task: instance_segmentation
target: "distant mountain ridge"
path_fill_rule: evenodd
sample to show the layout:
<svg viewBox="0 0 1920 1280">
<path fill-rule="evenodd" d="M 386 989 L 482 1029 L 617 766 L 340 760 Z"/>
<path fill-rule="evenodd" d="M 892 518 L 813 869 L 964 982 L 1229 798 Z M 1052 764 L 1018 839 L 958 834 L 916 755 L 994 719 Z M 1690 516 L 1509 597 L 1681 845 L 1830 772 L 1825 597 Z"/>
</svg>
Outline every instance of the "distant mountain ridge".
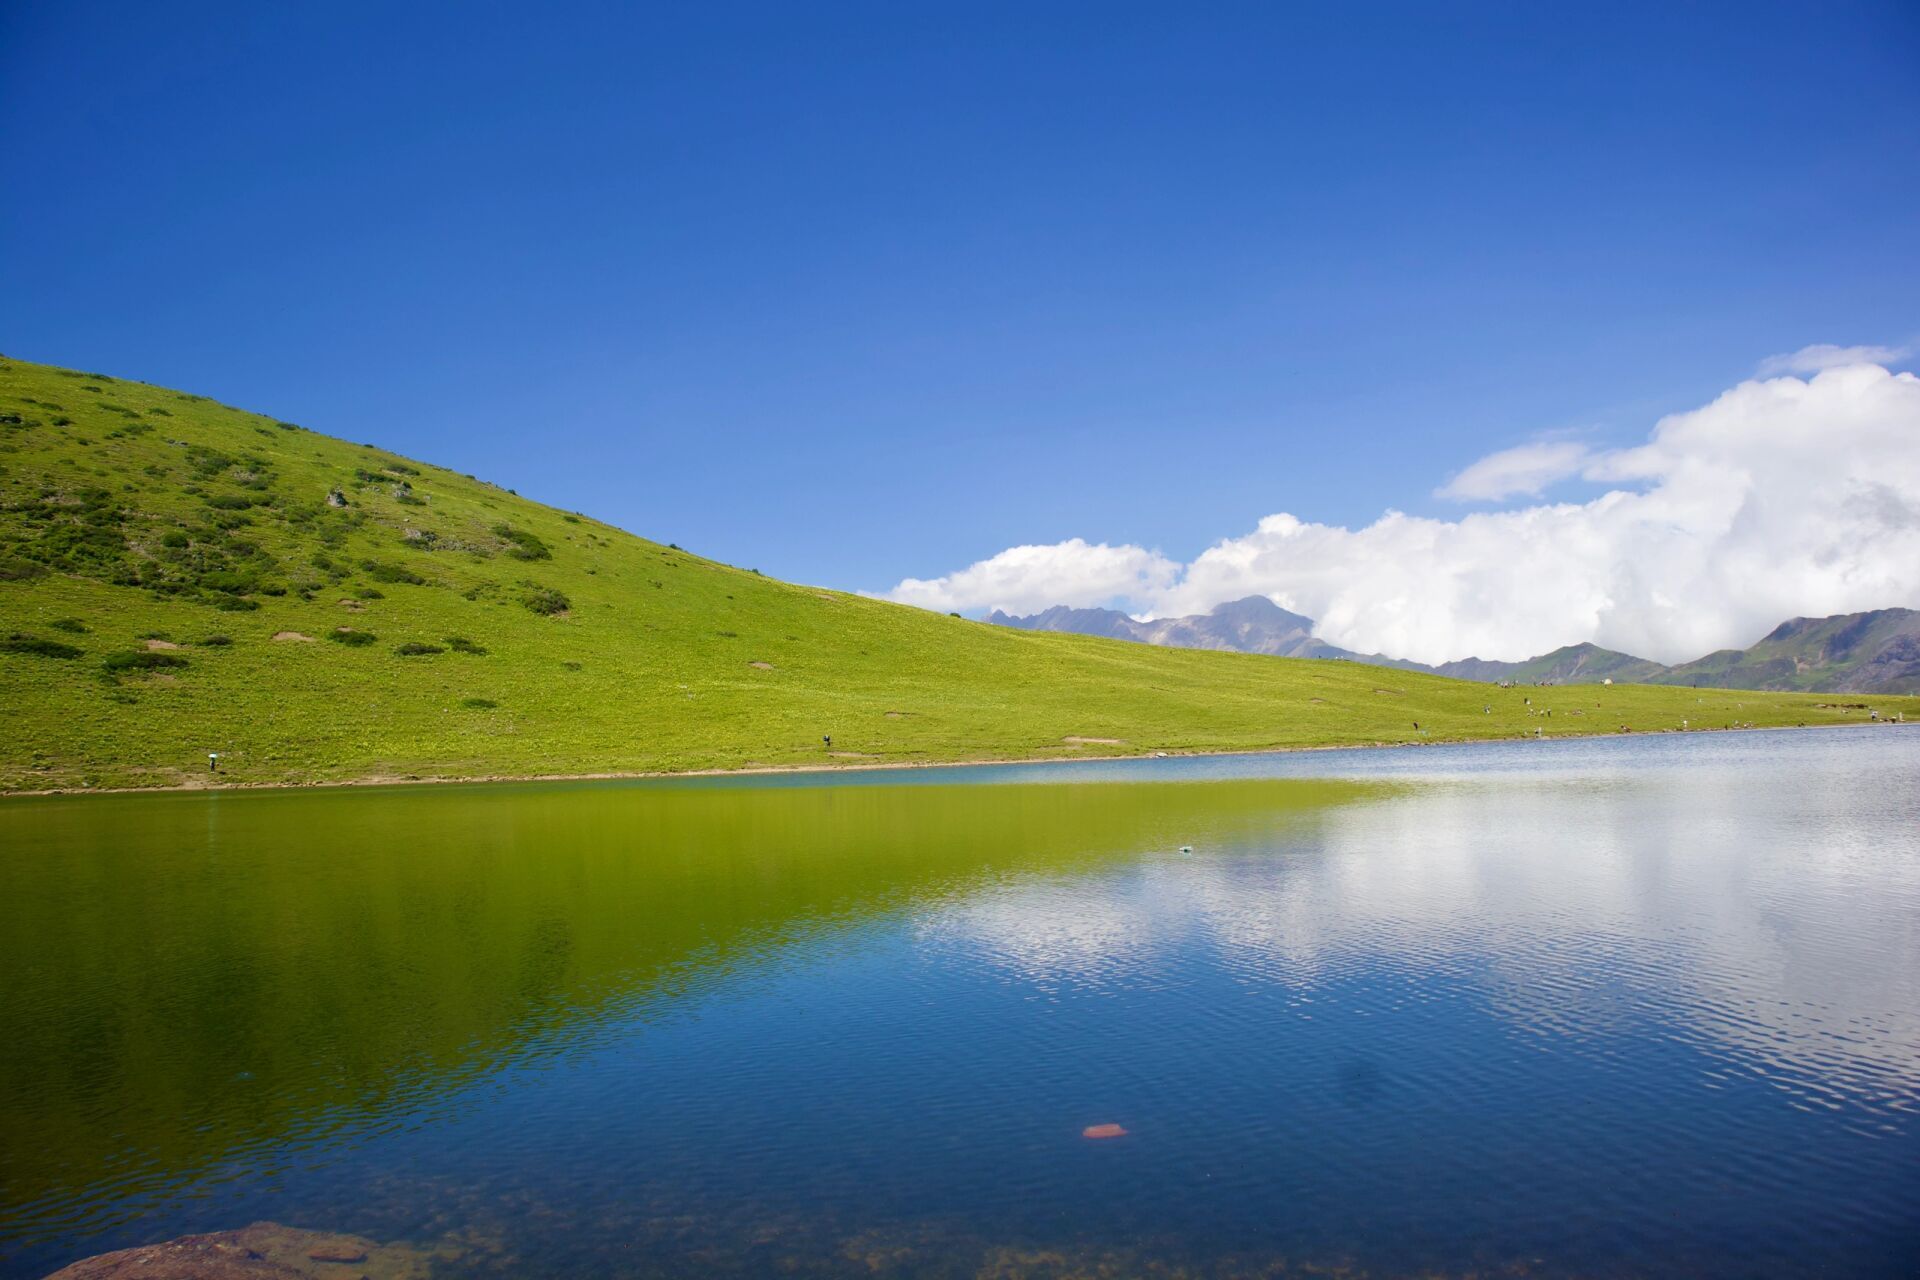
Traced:
<svg viewBox="0 0 1920 1280">
<path fill-rule="evenodd" d="M 1719 651 L 1673 667 L 1583 642 L 1520 662 L 1464 658 L 1435 666 L 1374 654 L 1358 654 L 1313 637 L 1314 621 L 1257 595 L 1218 605 L 1208 614 L 1140 621 L 1113 609 L 1056 607 L 1020 618 L 995 610 L 986 621 L 1013 628 L 1095 635 L 1169 647 L 1234 650 L 1286 657 L 1342 659 L 1492 683 L 1640 683 L 1805 692 L 1920 693 L 1920 611 L 1895 608 L 1821 618 L 1791 618 L 1748 649 Z"/>
<path fill-rule="evenodd" d="M 1289 657 L 1356 657 L 1360 656 L 1312 637 L 1313 620 L 1284 609 L 1263 596 L 1253 596 L 1219 605 L 1208 614 L 1141 622 L 1113 609 L 1057 606 L 1028 617 L 1012 617 L 997 610 L 986 619 L 989 623 L 1028 630 L 1068 632 L 1122 639 L 1168 647 L 1239 651 Z"/>
</svg>

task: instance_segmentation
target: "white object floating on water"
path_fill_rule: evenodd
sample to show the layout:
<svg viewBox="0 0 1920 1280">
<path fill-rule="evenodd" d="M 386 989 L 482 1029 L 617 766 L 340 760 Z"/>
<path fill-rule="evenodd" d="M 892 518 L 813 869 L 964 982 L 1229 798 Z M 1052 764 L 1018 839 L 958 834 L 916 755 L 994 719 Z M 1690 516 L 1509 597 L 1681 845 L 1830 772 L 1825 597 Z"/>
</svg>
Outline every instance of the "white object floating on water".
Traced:
<svg viewBox="0 0 1920 1280">
<path fill-rule="evenodd" d="M 1183 845 L 1179 847 L 1179 852 L 1183 854 L 1191 854 L 1194 848 L 1190 845 Z"/>
</svg>

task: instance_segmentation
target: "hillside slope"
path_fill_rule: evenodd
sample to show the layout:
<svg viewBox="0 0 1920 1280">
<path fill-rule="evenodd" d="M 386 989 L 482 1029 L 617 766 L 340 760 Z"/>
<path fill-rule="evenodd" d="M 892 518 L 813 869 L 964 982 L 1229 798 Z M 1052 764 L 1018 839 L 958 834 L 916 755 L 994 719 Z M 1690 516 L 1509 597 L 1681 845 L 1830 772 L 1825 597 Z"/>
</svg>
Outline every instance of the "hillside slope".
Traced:
<svg viewBox="0 0 1920 1280">
<path fill-rule="evenodd" d="M 208 751 L 220 752 L 224 783 L 654 771 L 1282 747 L 1665 728 L 1861 721 L 1867 711 L 1828 699 L 1613 686 L 1545 717 L 1543 700 L 1415 673 L 1016 631 L 767 578 L 518 498 L 491 484 L 189 395 L 106 377 L 0 358 L 0 636 L 0 789 L 204 784 Z M 1920 700 L 1875 705 L 1920 716 Z"/>
</svg>

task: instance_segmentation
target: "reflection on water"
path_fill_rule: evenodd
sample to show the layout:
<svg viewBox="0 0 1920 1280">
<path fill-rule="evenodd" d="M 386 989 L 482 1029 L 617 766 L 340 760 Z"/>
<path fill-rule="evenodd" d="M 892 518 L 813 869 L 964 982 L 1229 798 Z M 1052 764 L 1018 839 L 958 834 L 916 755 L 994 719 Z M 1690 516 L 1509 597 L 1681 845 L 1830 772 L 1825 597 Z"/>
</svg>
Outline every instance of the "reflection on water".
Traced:
<svg viewBox="0 0 1920 1280">
<path fill-rule="evenodd" d="M 79 1254 L 264 1218 L 460 1249 L 450 1272 L 517 1274 L 1419 1274 L 1909 1274 L 1920 1253 L 1920 734 L 1890 729 L 960 771 L 810 783 L 481 787 L 13 802 L 0 807 L 0 1026 L 0 1274 L 36 1276 Z M 1129 1136 L 1090 1144 L 1080 1130 L 1111 1121 Z"/>
</svg>

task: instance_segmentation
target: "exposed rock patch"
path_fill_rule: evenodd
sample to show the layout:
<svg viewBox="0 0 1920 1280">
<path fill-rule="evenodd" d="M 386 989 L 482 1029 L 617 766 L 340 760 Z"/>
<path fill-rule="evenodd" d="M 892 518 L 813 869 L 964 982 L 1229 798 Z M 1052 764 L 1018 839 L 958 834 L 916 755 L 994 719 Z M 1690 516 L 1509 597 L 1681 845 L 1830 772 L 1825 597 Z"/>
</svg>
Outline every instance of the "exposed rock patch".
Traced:
<svg viewBox="0 0 1920 1280">
<path fill-rule="evenodd" d="M 382 1245 L 362 1237 L 300 1229 L 263 1221 L 242 1229 L 181 1237 L 176 1240 L 98 1255 L 74 1263 L 54 1273 L 48 1280 L 362 1280 L 427 1280 L 431 1255 L 406 1245 Z"/>
<path fill-rule="evenodd" d="M 304 634 L 296 631 L 284 630 L 276 633 L 270 638 L 274 641 L 313 642 L 313 637 Z"/>
</svg>

